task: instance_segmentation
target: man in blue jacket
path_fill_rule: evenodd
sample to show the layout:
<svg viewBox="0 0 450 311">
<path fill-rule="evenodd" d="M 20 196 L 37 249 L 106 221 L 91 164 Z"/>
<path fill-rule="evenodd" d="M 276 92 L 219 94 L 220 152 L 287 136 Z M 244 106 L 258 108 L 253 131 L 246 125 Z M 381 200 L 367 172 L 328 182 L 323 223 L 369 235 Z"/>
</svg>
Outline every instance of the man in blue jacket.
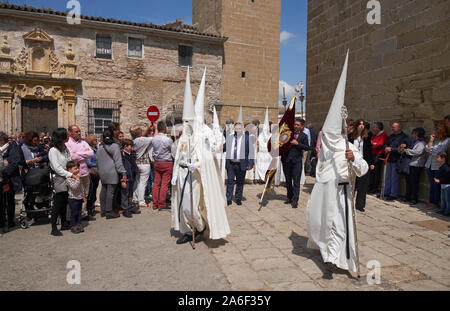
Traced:
<svg viewBox="0 0 450 311">
<path fill-rule="evenodd" d="M 225 144 L 224 145 L 224 152 L 226 152 L 226 168 L 228 177 L 227 186 L 227 194 L 226 192 L 228 206 L 232 204 L 232 199 L 235 183 L 236 185 L 236 190 L 235 197 L 237 205 L 242 205 L 243 191 L 245 180 L 246 171 L 252 169 L 254 165 L 254 152 L 253 147 L 250 143 L 249 133 L 244 131 L 242 123 L 236 123 L 234 128 L 235 132 L 234 135 L 227 135 Z"/>
<path fill-rule="evenodd" d="M 8 229 L 15 227 L 15 194 L 21 191 L 22 187 L 19 165 L 25 165 L 23 153 L 16 142 L 12 140 L 3 154 L 3 164 L 5 167 L 2 173 L 3 179 L 2 187 L 3 186 L 7 187 L 0 190 L 1 191 L 6 191 L 2 195 L 6 195 L 6 200 L 0 202 L 1 208 L 0 223 L 0 227 L 3 227 L 5 222 L 5 207 L 8 218 Z M 0 132 L 0 147 L 6 146 L 4 145 L 8 143 L 8 137 L 4 132 Z"/>
<path fill-rule="evenodd" d="M 303 161 L 303 152 L 311 150 L 308 141 L 308 136 L 302 131 L 305 127 L 305 121 L 302 119 L 296 119 L 294 126 L 294 138 L 291 142 L 292 147 L 288 152 L 282 155 L 281 159 L 283 166 L 283 170 L 285 175 L 287 192 L 287 200 L 284 204 L 291 204 L 293 208 L 297 208 L 298 204 Z"/>
</svg>

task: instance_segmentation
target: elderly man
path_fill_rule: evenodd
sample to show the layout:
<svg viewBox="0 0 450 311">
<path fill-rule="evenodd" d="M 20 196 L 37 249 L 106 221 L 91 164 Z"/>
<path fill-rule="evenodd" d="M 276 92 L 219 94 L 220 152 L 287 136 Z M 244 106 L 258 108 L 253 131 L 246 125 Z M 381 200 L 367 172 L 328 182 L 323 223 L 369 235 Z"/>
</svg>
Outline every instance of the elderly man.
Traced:
<svg viewBox="0 0 450 311">
<path fill-rule="evenodd" d="M 244 129 L 242 123 L 236 123 L 234 127 L 234 134 L 227 133 L 226 142 L 224 145 L 224 152 L 226 152 L 226 167 L 228 179 L 227 184 L 227 204 L 229 207 L 232 203 L 232 199 L 235 185 L 236 185 L 235 199 L 238 206 L 242 206 L 243 193 L 246 171 L 253 169 L 254 163 L 254 150 L 250 142 L 250 137 L 248 132 L 244 133 Z"/>
<path fill-rule="evenodd" d="M 90 184 L 89 168 L 88 170 L 87 159 L 94 157 L 94 152 L 90 147 L 88 143 L 81 139 L 81 132 L 80 128 L 76 125 L 71 125 L 68 129 L 69 139 L 66 146 L 70 152 L 72 160 L 80 164 L 80 181 L 83 187 L 85 194 L 87 198 Z M 95 218 L 86 214 L 86 203 L 83 203 L 83 215 L 85 215 L 85 220 L 95 220 Z"/>
</svg>

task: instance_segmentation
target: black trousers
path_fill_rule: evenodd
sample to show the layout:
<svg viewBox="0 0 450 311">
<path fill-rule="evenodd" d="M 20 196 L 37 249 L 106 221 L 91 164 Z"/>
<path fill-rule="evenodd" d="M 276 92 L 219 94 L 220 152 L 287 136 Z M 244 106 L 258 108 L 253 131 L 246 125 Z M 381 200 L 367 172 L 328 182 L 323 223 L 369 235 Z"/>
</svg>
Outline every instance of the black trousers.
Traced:
<svg viewBox="0 0 450 311">
<path fill-rule="evenodd" d="M 287 195 L 288 200 L 292 201 L 293 203 L 297 203 L 299 199 L 300 186 L 300 182 L 302 170 L 303 161 L 302 157 L 294 162 L 283 162 L 283 169 L 286 181 Z"/>
<path fill-rule="evenodd" d="M 89 192 L 87 200 L 87 211 L 91 216 L 95 208 L 95 203 L 97 200 L 97 191 L 99 184 L 100 180 L 98 176 L 91 174 L 90 175 L 90 181 Z"/>
<path fill-rule="evenodd" d="M 406 176 L 406 192 L 405 199 L 408 201 L 417 201 L 418 197 L 419 188 L 419 184 L 420 174 L 422 169 L 423 168 L 419 167 L 410 166 L 410 174 Z"/>
<path fill-rule="evenodd" d="M 7 217 L 9 226 L 10 225 L 12 225 L 14 221 L 15 217 L 15 194 L 12 185 L 10 185 L 10 190 L 4 194 L 2 190 L 3 186 L 1 186 L 0 191 L 1 192 L 0 197 L 0 228 L 4 227 L 6 223 L 6 215 Z"/>
<path fill-rule="evenodd" d="M 52 211 L 51 224 L 52 222 L 52 229 L 57 229 L 57 218 L 60 217 L 61 221 L 61 225 L 63 225 L 67 223 L 67 214 L 68 196 L 68 192 L 59 192 L 61 193 L 56 193 L 54 197 L 54 205 Z"/>
<path fill-rule="evenodd" d="M 366 198 L 367 192 L 369 188 L 370 178 L 370 176 L 371 175 L 367 174 L 362 177 L 357 177 L 356 180 L 355 189 L 357 193 L 356 196 L 356 200 L 355 207 L 360 210 L 364 209 L 366 205 Z"/>
<path fill-rule="evenodd" d="M 375 166 L 374 170 L 370 170 L 370 180 L 369 191 L 372 192 L 377 193 L 375 192 L 380 192 L 381 179 L 383 164 L 384 166 L 383 161 L 376 159 L 374 165 Z"/>
</svg>

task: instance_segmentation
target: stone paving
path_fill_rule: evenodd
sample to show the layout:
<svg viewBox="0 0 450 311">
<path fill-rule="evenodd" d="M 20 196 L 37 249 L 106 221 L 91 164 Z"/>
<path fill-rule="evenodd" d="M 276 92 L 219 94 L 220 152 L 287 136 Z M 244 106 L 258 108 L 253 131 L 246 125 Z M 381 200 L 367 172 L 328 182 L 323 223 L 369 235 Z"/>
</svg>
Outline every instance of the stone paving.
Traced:
<svg viewBox="0 0 450 311">
<path fill-rule="evenodd" d="M 400 203 L 387 203 L 368 195 L 366 213 L 358 213 L 358 235 L 360 243 L 361 280 L 344 271 L 334 274 L 334 280 L 322 279 L 324 268 L 319 251 L 307 249 L 306 204 L 314 181 L 309 178 L 302 191 L 298 210 L 284 204 L 286 189 L 278 186 L 268 197 L 268 203 L 259 211 L 258 201 L 264 185 L 245 185 L 243 206 L 233 205 L 227 208 L 232 234 L 225 240 L 200 242 L 194 252 L 188 244 L 180 246 L 175 244 L 176 238 L 169 232 L 170 212 L 155 212 L 148 209 L 133 219 L 120 219 L 108 221 L 98 216 L 98 221 L 89 224 L 85 233 L 76 236 L 67 231 L 62 238 L 49 237 L 50 225 L 44 222 L 24 230 L 18 229 L 0 236 L 0 276 L 0 290 L 230 290 L 288 290 L 293 291 L 314 290 L 450 290 L 450 219 L 423 210 L 423 204 L 416 209 Z M 82 266 L 82 285 L 73 287 L 66 283 L 67 260 L 78 259 Z M 366 263 L 371 260 L 378 260 L 381 265 L 381 285 L 368 285 Z"/>
<path fill-rule="evenodd" d="M 309 178 L 302 191 L 298 210 L 283 204 L 286 189 L 277 186 L 268 197 L 268 204 L 259 211 L 257 201 L 262 191 L 262 185 L 246 185 L 244 191 L 246 199 L 241 207 L 234 205 L 229 208 L 228 213 L 232 233 L 226 244 L 212 250 L 220 268 L 225 273 L 233 290 L 450 290 L 450 219 L 444 217 L 440 219 L 433 213 L 423 211 L 423 204 L 416 208 L 400 203 L 388 203 L 368 195 L 366 213 L 357 213 L 359 243 L 360 247 L 361 280 L 344 271 L 334 274 L 334 280 L 323 280 L 324 266 L 319 251 L 307 249 L 306 206 L 314 181 Z M 368 271 L 366 265 L 371 260 L 378 260 L 381 265 L 381 285 L 368 285 L 366 276 Z"/>
</svg>

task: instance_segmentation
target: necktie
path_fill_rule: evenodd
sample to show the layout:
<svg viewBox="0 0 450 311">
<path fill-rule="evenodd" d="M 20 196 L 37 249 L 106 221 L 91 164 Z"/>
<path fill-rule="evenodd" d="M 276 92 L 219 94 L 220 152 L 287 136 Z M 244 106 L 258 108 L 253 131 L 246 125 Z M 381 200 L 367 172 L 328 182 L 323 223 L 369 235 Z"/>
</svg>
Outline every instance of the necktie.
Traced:
<svg viewBox="0 0 450 311">
<path fill-rule="evenodd" d="M 234 160 L 237 160 L 237 148 L 238 142 L 237 135 L 235 135 L 235 139 L 234 152 Z"/>
</svg>

